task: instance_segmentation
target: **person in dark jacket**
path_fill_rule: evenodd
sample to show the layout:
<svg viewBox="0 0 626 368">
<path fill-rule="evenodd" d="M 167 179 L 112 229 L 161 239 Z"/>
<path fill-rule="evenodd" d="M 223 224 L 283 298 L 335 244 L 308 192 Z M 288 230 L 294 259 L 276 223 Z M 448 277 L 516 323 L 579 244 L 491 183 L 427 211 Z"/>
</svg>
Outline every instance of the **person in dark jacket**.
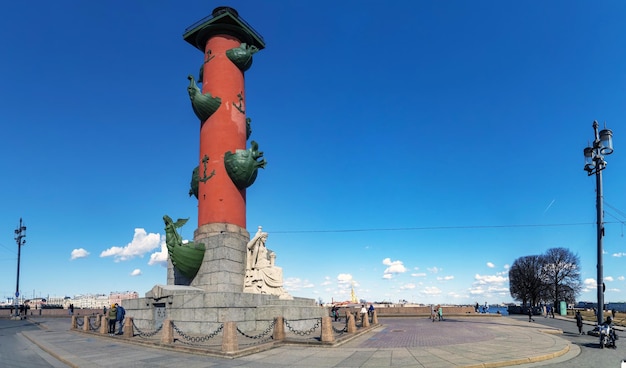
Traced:
<svg viewBox="0 0 626 368">
<path fill-rule="evenodd" d="M 581 335 L 583 334 L 582 330 L 583 324 L 583 319 L 581 314 L 580 311 L 577 310 L 575 316 L 576 320 L 576 324 L 578 328 L 579 334 Z"/>
<path fill-rule="evenodd" d="M 116 316 L 116 320 L 119 324 L 119 330 L 117 334 L 118 335 L 122 335 L 123 333 L 123 324 L 125 316 L 125 309 L 120 305 L 116 303 L 115 302 L 116 311 L 117 309 Z"/>
<path fill-rule="evenodd" d="M 532 322 L 530 321 L 534 322 L 534 319 L 532 317 L 533 313 L 532 311 L 532 307 L 529 307 L 528 312 L 529 322 Z"/>
</svg>

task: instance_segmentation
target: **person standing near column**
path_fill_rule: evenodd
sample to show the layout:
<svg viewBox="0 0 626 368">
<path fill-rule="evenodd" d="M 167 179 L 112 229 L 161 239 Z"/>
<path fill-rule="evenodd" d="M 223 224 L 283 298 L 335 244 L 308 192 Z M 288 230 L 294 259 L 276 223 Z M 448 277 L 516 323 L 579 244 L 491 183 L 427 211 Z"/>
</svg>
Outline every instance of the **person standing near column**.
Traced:
<svg viewBox="0 0 626 368">
<path fill-rule="evenodd" d="M 117 309 L 115 304 L 112 304 L 111 307 L 108 312 L 108 332 L 109 336 L 113 336 L 115 333 L 115 327 L 117 319 Z"/>
<path fill-rule="evenodd" d="M 116 319 L 119 324 L 119 329 L 117 335 L 123 335 L 123 326 L 125 315 L 125 310 L 122 306 L 117 303 L 115 303 L 116 309 L 117 310 L 116 315 Z"/>
</svg>

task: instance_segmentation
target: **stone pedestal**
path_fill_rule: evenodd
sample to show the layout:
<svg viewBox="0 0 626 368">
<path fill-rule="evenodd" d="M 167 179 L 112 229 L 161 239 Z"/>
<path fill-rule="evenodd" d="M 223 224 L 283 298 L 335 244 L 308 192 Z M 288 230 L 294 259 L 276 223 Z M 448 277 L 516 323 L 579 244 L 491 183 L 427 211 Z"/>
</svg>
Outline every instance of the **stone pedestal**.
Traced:
<svg viewBox="0 0 626 368">
<path fill-rule="evenodd" d="M 187 286 L 173 285 L 157 285 L 143 298 L 123 300 L 127 316 L 132 316 L 134 323 L 140 330 L 149 331 L 155 330 L 161 326 L 166 319 L 174 321 L 179 328 L 187 333 L 207 334 L 218 328 L 220 324 L 227 322 L 235 322 L 241 331 L 264 331 L 278 316 L 288 320 L 298 320 L 320 318 L 328 315 L 327 308 L 320 307 L 314 299 L 302 298 L 295 298 L 291 300 L 282 300 L 277 296 L 264 294 L 217 292 L 207 292 L 201 289 Z"/>
<path fill-rule="evenodd" d="M 167 284 L 196 287 L 207 292 L 243 292 L 246 263 L 246 246 L 250 238 L 248 231 L 236 225 L 223 223 L 215 223 L 200 226 L 194 233 L 194 242 L 205 244 L 206 250 L 202 264 L 196 276 L 191 280 L 182 275 L 172 266 L 171 261 L 168 261 Z"/>
</svg>

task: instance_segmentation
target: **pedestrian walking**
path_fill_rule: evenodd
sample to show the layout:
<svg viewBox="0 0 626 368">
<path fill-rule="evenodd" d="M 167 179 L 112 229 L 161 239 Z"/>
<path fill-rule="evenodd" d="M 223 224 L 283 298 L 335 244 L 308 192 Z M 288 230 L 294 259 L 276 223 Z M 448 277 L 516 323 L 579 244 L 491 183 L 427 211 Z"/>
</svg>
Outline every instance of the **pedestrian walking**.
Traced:
<svg viewBox="0 0 626 368">
<path fill-rule="evenodd" d="M 439 321 L 443 321 L 443 310 L 441 306 L 439 306 L 438 311 L 438 315 Z"/>
<path fill-rule="evenodd" d="M 533 314 L 532 307 L 533 306 L 529 307 L 528 312 L 529 322 L 534 322 L 534 319 L 532 317 Z"/>
<path fill-rule="evenodd" d="M 579 335 L 583 335 L 582 329 L 583 325 L 583 319 L 581 314 L 580 311 L 577 310 L 575 316 L 576 320 L 576 324 L 578 328 Z"/>
</svg>

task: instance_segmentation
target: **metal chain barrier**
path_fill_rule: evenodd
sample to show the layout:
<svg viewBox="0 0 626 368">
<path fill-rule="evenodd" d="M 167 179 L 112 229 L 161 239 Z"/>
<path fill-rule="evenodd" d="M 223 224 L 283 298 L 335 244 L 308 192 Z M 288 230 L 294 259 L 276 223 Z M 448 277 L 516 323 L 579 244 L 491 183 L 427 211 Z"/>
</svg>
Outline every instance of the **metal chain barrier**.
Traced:
<svg viewBox="0 0 626 368">
<path fill-rule="evenodd" d="M 82 318 L 78 318 L 78 317 L 74 320 L 76 320 L 76 324 L 78 327 L 82 327 L 84 324 L 84 319 Z"/>
<path fill-rule="evenodd" d="M 310 335 L 313 332 L 320 326 L 322 318 L 317 318 L 319 319 L 315 319 L 316 321 L 315 325 L 313 327 L 306 331 L 299 330 L 295 330 L 289 323 L 290 322 L 286 319 L 284 320 L 286 327 L 287 325 L 288 330 L 300 336 Z"/>
<path fill-rule="evenodd" d="M 90 330 L 94 331 L 98 331 L 101 325 L 101 319 L 97 317 L 96 319 L 97 323 L 98 324 L 92 324 L 92 321 L 90 317 L 88 317 L 88 321 Z"/>
<path fill-rule="evenodd" d="M 240 330 L 238 326 L 237 329 L 237 331 L 242 335 L 248 338 L 253 339 L 260 339 L 264 337 L 270 333 L 273 329 L 275 325 L 275 321 L 272 321 L 266 330 L 261 333 L 257 335 L 251 336 L 253 335 L 249 335 Z"/>
<path fill-rule="evenodd" d="M 155 335 L 160 332 L 160 331 L 163 327 L 163 324 L 160 325 L 155 331 L 151 332 L 144 332 L 139 329 L 135 323 L 134 319 L 133 318 L 132 323 L 134 329 L 140 337 L 145 338 L 153 337 Z"/>
<path fill-rule="evenodd" d="M 338 329 L 334 327 L 334 324 L 332 327 L 333 331 L 338 334 L 342 334 L 348 331 L 348 318 L 346 318 L 346 321 L 344 327 L 342 329 Z"/>
<path fill-rule="evenodd" d="M 208 335 L 202 336 L 192 336 L 188 335 L 181 330 L 172 322 L 173 330 L 178 333 L 186 341 L 178 340 L 184 344 L 199 343 L 203 343 L 216 336 L 223 330 L 224 324 L 220 324 L 220 325 L 215 331 Z"/>
</svg>

